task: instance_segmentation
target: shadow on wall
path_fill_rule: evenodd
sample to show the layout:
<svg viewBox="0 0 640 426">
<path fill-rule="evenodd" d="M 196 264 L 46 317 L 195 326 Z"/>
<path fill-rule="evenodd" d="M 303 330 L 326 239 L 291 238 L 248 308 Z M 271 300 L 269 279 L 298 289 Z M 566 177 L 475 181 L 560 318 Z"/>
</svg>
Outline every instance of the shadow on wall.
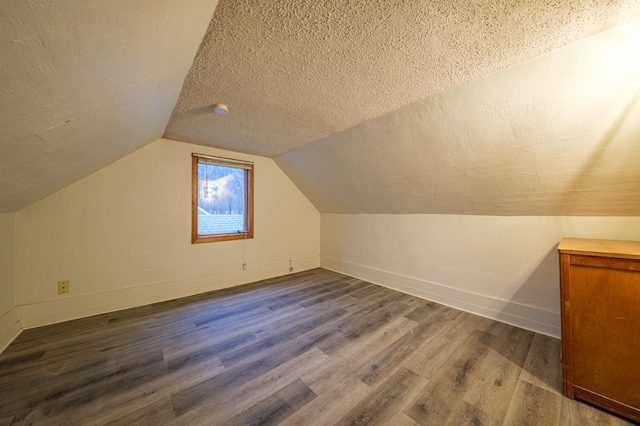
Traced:
<svg viewBox="0 0 640 426">
<path fill-rule="evenodd" d="M 555 244 L 546 254 L 538 265 L 524 282 L 518 291 L 513 296 L 511 301 L 518 304 L 530 305 L 531 301 L 543 298 L 554 301 L 557 310 L 550 314 L 556 314 L 559 321 L 560 303 L 560 289 L 558 244 Z M 560 359 L 561 347 L 561 341 L 554 337 L 537 334 L 533 340 L 529 355 L 534 357 L 526 361 L 521 366 L 528 374 L 533 383 L 562 393 L 562 375 Z M 560 323 L 558 322 L 556 327 L 560 328 Z"/>
<path fill-rule="evenodd" d="M 551 312 L 558 314 L 560 313 L 560 298 L 559 257 L 557 249 L 559 244 L 554 244 L 546 253 L 538 265 L 524 281 L 518 290 L 513 296 L 511 301 L 517 303 L 525 305 L 541 306 L 543 301 L 549 307 L 553 306 Z M 557 325 L 559 328 L 560 324 L 558 321 Z"/>
<path fill-rule="evenodd" d="M 529 275 L 523 278 L 522 283 L 516 292 L 508 297 L 508 302 L 497 315 L 497 319 L 508 322 L 513 320 L 513 316 L 520 317 L 532 323 L 533 329 L 546 330 L 552 335 L 559 335 L 560 325 L 560 298 L 559 275 L 559 261 L 557 249 L 558 244 L 554 244 L 541 259 L 536 267 L 531 271 Z M 539 327 L 534 326 L 539 323 Z"/>
</svg>

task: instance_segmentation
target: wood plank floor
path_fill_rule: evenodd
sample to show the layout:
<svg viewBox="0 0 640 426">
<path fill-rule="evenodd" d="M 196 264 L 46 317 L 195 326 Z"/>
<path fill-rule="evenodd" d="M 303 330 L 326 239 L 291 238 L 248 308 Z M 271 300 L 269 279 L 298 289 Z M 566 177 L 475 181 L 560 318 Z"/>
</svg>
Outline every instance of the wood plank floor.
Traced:
<svg viewBox="0 0 640 426">
<path fill-rule="evenodd" d="M 448 425 L 627 425 L 624 420 L 561 395 L 560 341 L 321 269 L 317 269 L 232 289 L 24 331 L 0 357 L 0 425 L 52 424 L 59 425 L 270 425 Z"/>
</svg>

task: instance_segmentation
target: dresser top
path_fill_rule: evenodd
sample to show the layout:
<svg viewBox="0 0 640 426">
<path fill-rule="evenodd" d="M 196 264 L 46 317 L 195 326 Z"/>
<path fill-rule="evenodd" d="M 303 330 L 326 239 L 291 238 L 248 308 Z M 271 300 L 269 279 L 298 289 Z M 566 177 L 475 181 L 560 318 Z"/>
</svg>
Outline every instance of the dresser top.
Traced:
<svg viewBox="0 0 640 426">
<path fill-rule="evenodd" d="M 566 254 L 573 254 L 604 257 L 612 257 L 632 259 L 640 259 L 640 241 L 607 240 L 595 239 L 567 238 L 563 238 L 558 247 L 558 252 Z"/>
</svg>

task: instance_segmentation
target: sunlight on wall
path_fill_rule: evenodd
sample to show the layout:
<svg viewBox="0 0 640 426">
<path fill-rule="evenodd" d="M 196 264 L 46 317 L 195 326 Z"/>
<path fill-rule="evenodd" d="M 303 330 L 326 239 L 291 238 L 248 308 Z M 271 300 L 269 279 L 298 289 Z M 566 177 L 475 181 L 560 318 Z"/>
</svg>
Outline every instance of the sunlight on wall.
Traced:
<svg viewBox="0 0 640 426">
<path fill-rule="evenodd" d="M 594 73 L 593 88 L 594 93 L 605 93 L 615 90 L 626 96 L 635 98 L 640 87 L 640 20 L 636 20 L 619 28 L 609 34 L 598 43 L 591 46 L 594 60 L 594 65 L 598 67 L 598 72 Z"/>
<path fill-rule="evenodd" d="M 623 26 L 622 27 L 622 32 L 627 35 L 628 40 L 636 49 L 640 49 L 640 19 L 631 22 Z M 640 62 L 640 57 L 635 56 L 636 63 Z"/>
<path fill-rule="evenodd" d="M 595 114 L 591 117 L 596 121 L 601 120 L 600 134 L 595 138 L 579 174 L 575 174 L 572 184 L 568 186 L 567 195 L 563 201 L 565 205 L 571 207 L 580 194 L 598 185 L 600 179 L 614 179 L 615 184 L 610 188 L 613 193 L 617 188 L 633 186 L 637 184 L 635 164 L 640 154 L 640 148 L 637 142 L 640 131 L 640 20 L 636 20 L 607 33 L 587 45 L 588 64 L 591 68 L 582 83 L 588 98 L 582 100 L 590 103 L 588 108 Z M 615 197 L 602 202 L 612 203 L 616 201 Z"/>
</svg>

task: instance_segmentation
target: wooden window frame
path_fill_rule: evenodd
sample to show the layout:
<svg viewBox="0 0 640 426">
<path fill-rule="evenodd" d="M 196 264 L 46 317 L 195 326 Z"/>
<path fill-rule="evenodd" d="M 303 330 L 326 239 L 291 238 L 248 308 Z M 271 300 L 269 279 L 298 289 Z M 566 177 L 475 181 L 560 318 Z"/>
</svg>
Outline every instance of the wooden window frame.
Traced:
<svg viewBox="0 0 640 426">
<path fill-rule="evenodd" d="M 192 156 L 192 232 L 191 239 L 193 244 L 237 240 L 252 239 L 254 235 L 254 165 L 250 162 L 221 157 L 218 157 L 194 153 Z M 199 202 L 198 179 L 198 170 L 199 158 L 206 158 L 224 160 L 250 165 L 250 169 L 244 169 L 245 177 L 245 225 L 248 232 L 241 232 L 222 234 L 216 234 L 200 235 L 198 232 L 198 206 Z"/>
</svg>

